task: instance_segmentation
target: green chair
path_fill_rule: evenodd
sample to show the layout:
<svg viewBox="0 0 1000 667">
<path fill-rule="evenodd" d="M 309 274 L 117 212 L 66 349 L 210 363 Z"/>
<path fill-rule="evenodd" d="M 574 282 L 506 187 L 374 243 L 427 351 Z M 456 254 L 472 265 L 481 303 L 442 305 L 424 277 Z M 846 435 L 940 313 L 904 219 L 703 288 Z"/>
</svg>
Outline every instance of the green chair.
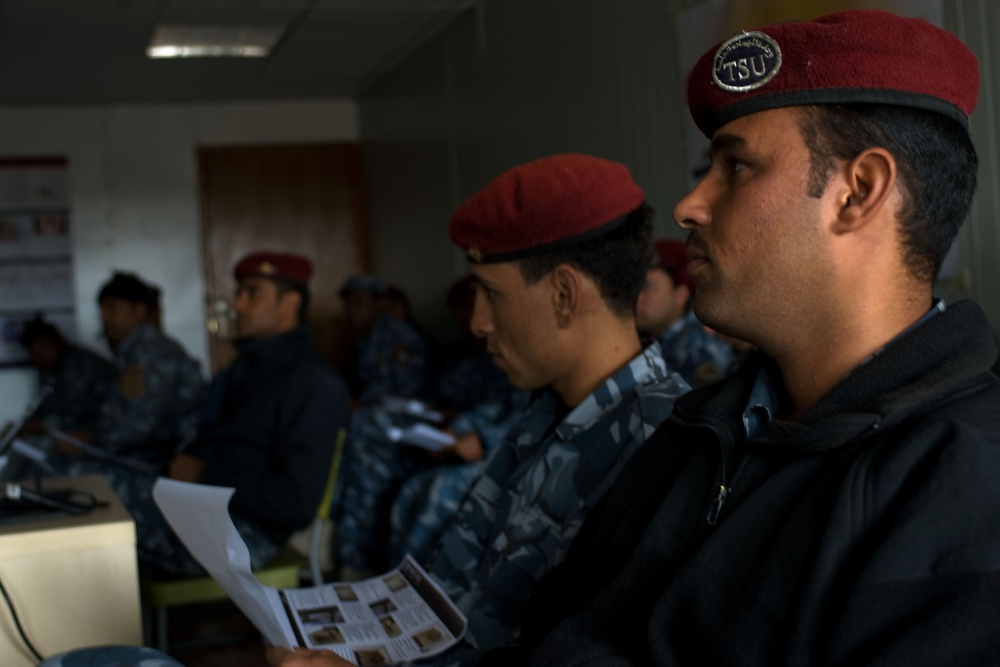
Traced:
<svg viewBox="0 0 1000 667">
<path fill-rule="evenodd" d="M 320 561 L 321 532 L 325 522 L 329 520 L 336 482 L 346 438 L 345 430 L 341 429 L 337 435 L 333 458 L 322 498 L 311 526 L 308 554 L 303 554 L 289 544 L 284 548 L 265 566 L 253 573 L 261 584 L 274 588 L 299 588 L 304 572 L 314 586 L 323 583 Z M 168 611 L 172 608 L 228 600 L 228 595 L 212 577 L 164 579 L 141 578 L 140 585 L 142 598 L 147 619 L 146 631 L 150 633 L 155 619 L 155 647 L 166 654 L 168 647 Z M 174 649 L 226 643 L 245 638 L 226 635 L 174 643 Z M 151 645 L 152 641 L 147 637 L 146 645 Z"/>
</svg>

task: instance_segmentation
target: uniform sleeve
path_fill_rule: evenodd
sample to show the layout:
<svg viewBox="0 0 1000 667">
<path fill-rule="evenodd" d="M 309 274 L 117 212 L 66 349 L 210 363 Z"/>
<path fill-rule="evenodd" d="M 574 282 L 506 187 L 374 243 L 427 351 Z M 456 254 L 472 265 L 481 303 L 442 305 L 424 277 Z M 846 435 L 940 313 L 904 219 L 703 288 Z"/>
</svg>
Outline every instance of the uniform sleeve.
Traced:
<svg viewBox="0 0 1000 667">
<path fill-rule="evenodd" d="M 101 411 L 99 431 L 94 435 L 96 444 L 113 453 L 119 453 L 128 448 L 153 442 L 155 432 L 165 414 L 169 413 L 178 397 L 175 379 L 179 370 L 179 359 L 168 356 L 151 354 L 136 363 L 126 366 L 120 373 L 116 384 Z"/>
<path fill-rule="evenodd" d="M 231 504 L 232 511 L 282 530 L 302 528 L 314 517 L 325 486 L 339 429 L 346 428 L 348 414 L 349 398 L 345 385 L 331 372 L 318 371 L 282 396 L 277 431 L 282 433 L 280 447 L 275 447 L 268 471 L 257 472 L 257 479 L 249 480 L 238 474 L 228 480 L 226 469 L 216 469 L 212 483 L 236 487 L 236 493 Z"/>
</svg>

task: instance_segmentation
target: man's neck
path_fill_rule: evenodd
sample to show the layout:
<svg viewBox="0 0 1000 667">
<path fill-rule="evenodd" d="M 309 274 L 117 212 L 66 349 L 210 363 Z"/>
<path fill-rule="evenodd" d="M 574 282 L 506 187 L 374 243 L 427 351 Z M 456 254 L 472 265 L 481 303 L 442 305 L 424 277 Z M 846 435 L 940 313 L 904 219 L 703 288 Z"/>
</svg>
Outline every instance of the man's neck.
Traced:
<svg viewBox="0 0 1000 667">
<path fill-rule="evenodd" d="M 623 320 L 611 319 L 596 327 L 591 327 L 577 334 L 577 340 L 581 343 L 576 347 L 575 362 L 570 372 L 563 378 L 553 383 L 552 387 L 561 397 L 567 407 L 572 408 L 578 405 L 610 377 L 639 354 L 642 348 L 633 319 Z"/>
<path fill-rule="evenodd" d="M 809 335 L 799 336 L 793 341 L 785 341 L 784 352 L 770 354 L 779 366 L 789 399 L 788 414 L 783 414 L 782 418 L 793 418 L 809 409 L 857 367 L 926 314 L 931 305 L 929 297 L 926 302 L 920 301 L 894 308 L 887 312 L 862 314 L 851 319 L 843 318 L 840 323 L 828 322 Z"/>
</svg>

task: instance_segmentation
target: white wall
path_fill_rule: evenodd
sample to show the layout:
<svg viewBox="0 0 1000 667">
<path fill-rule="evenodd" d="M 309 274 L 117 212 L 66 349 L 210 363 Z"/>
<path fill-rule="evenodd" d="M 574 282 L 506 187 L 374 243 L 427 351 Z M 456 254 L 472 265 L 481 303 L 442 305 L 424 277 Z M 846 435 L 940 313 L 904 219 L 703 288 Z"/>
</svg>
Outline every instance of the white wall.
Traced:
<svg viewBox="0 0 1000 667">
<path fill-rule="evenodd" d="M 0 157 L 54 155 L 68 157 L 75 258 L 75 284 L 78 314 L 78 332 L 67 332 L 86 345 L 106 352 L 100 337 L 100 323 L 94 295 L 114 269 L 134 271 L 163 288 L 164 329 L 208 368 L 198 190 L 197 153 L 198 146 L 341 141 L 360 140 L 357 106 L 353 101 L 334 101 L 255 104 L 53 108 L 0 108 Z M 0 371 L 0 422 L 17 415 L 29 399 L 34 377 L 30 371 Z"/>
</svg>

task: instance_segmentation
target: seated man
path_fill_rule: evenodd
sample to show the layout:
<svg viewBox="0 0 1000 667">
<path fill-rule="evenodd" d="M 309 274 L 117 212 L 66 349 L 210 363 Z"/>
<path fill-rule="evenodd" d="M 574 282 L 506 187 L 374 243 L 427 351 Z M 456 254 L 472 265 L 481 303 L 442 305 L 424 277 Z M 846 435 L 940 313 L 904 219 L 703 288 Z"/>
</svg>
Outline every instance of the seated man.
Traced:
<svg viewBox="0 0 1000 667">
<path fill-rule="evenodd" d="M 448 518 L 438 504 L 422 524 L 408 524 L 403 531 L 390 531 L 390 513 L 402 484 L 409 494 L 398 511 L 410 513 L 405 506 L 412 495 L 423 496 L 423 489 L 409 482 L 414 475 L 429 482 L 436 474 L 448 478 L 448 497 L 434 500 L 460 500 L 478 464 L 494 449 L 515 421 L 519 420 L 528 401 L 528 393 L 515 389 L 492 361 L 482 338 L 471 334 L 470 322 L 475 291 L 471 281 L 463 280 L 449 290 L 448 303 L 464 336 L 462 342 L 450 347 L 433 394 L 425 402 L 443 417 L 437 425 L 457 438 L 457 443 L 433 452 L 392 441 L 389 431 L 427 421 L 412 415 L 395 413 L 376 404 L 358 409 L 352 417 L 350 453 L 340 480 L 340 493 L 335 514 L 334 558 L 344 579 L 358 579 L 396 564 L 403 554 L 391 545 L 405 541 L 415 549 L 409 553 L 419 561 L 434 545 L 432 541 L 445 527 L 440 523 Z"/>
<path fill-rule="evenodd" d="M 191 358 L 178 343 L 165 335 L 154 321 L 154 293 L 150 287 L 133 274 L 117 272 L 101 289 L 98 297 L 104 334 L 111 350 L 118 370 L 118 380 L 109 397 L 102 405 L 100 417 L 92 434 L 74 434 L 115 455 L 144 462 L 156 467 L 166 464 L 179 444 L 190 439 L 197 429 L 205 393 L 205 384 L 197 361 Z M 102 469 L 101 461 L 89 460 L 70 464 L 68 470 Z M 60 451 L 72 458 L 79 453 L 70 442 L 60 442 Z"/>
<path fill-rule="evenodd" d="M 348 279 L 340 290 L 350 330 L 355 342 L 349 375 L 352 385 L 352 394 L 360 404 L 368 404 L 384 396 L 416 397 L 426 389 L 430 348 L 425 336 L 409 322 L 393 316 L 387 312 L 386 286 L 381 279 L 370 275 L 357 275 Z"/>
<path fill-rule="evenodd" d="M 240 337 L 236 344 L 239 353 L 232 365 L 217 376 L 213 387 L 222 394 L 217 415 L 200 429 L 192 444 L 170 462 L 169 477 L 185 481 L 236 488 L 230 507 L 234 521 L 250 550 L 253 568 L 263 566 L 295 531 L 308 525 L 318 507 L 328 474 L 338 431 L 346 426 L 349 399 L 345 384 L 314 346 L 311 330 L 305 323 L 309 294 L 307 285 L 312 269 L 309 260 L 295 255 L 267 252 L 248 255 L 235 266 L 237 327 Z M 112 468 L 109 477 L 136 521 L 140 565 L 147 571 L 193 576 L 203 572 L 173 533 L 152 500 L 151 491 L 155 478 Z"/>
<path fill-rule="evenodd" d="M 657 342 L 643 349 L 635 327 L 634 307 L 652 256 L 650 208 L 624 165 L 574 153 L 549 157 L 510 169 L 464 203 L 453 216 L 450 229 L 452 241 L 466 252 L 478 285 L 471 326 L 515 386 L 538 392 L 525 415 L 492 454 L 443 537 L 429 571 L 470 620 L 462 643 L 431 660 L 434 665 L 472 665 L 482 651 L 516 640 L 523 604 L 539 577 L 562 560 L 585 518 L 613 483 L 623 465 L 668 414 L 675 398 L 689 389 L 681 377 L 666 370 Z M 272 664 L 345 664 L 328 652 L 271 650 Z"/>
<path fill-rule="evenodd" d="M 717 380 L 725 375 L 732 363 L 733 351 L 729 345 L 705 329 L 691 308 L 694 286 L 687 274 L 688 259 L 684 242 L 672 240 L 660 240 L 655 242 L 657 258 L 653 267 L 648 270 L 645 284 L 637 302 L 636 319 L 640 332 L 658 340 L 668 368 L 681 374 L 694 388 Z"/>
<path fill-rule="evenodd" d="M 39 404 L 22 429 L 22 434 L 31 435 L 51 430 L 92 433 L 96 429 L 102 406 L 112 391 L 118 375 L 114 364 L 92 351 L 69 342 L 57 328 L 39 315 L 25 324 L 20 340 L 26 349 L 32 364 L 37 370 L 40 390 L 48 392 L 48 396 Z"/>
<path fill-rule="evenodd" d="M 975 190 L 977 157 L 966 126 L 979 90 L 976 58 L 955 36 L 924 21 L 873 10 L 858 10 L 740 33 L 704 54 L 689 76 L 688 99 L 696 123 L 712 141 L 710 170 L 673 212 L 687 232 L 697 316 L 715 329 L 756 346 L 760 350 L 724 382 L 697 389 L 677 401 L 673 415 L 632 460 L 603 505 L 588 521 L 561 567 L 540 583 L 526 609 L 520 648 L 487 656 L 480 665 L 738 665 L 939 666 L 1000 664 L 997 605 L 1000 594 L 1000 502 L 994 482 L 1000 467 L 1000 380 L 990 372 L 998 350 L 984 312 L 972 302 L 943 303 L 933 297 L 933 280 L 967 213 Z"/>
</svg>

